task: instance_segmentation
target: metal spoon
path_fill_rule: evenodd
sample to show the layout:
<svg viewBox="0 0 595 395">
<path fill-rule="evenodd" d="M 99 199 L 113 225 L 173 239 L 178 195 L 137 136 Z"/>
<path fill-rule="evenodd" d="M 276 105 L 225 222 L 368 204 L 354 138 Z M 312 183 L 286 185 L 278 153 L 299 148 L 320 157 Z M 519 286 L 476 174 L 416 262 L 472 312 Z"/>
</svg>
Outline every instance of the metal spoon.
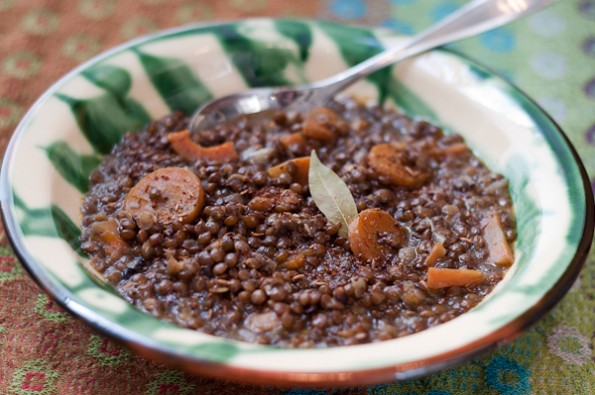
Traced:
<svg viewBox="0 0 595 395">
<path fill-rule="evenodd" d="M 251 89 L 212 100 L 198 109 L 191 120 L 189 126 L 190 132 L 208 129 L 242 115 L 253 114 L 271 110 L 279 110 L 305 112 L 313 108 L 323 106 L 335 95 L 355 82 L 382 68 L 402 60 L 448 43 L 470 37 L 506 24 L 525 14 L 535 11 L 557 0 L 474 0 L 430 28 L 412 38 L 403 45 L 388 49 L 353 67 L 323 80 L 295 87 L 271 87 Z"/>
</svg>

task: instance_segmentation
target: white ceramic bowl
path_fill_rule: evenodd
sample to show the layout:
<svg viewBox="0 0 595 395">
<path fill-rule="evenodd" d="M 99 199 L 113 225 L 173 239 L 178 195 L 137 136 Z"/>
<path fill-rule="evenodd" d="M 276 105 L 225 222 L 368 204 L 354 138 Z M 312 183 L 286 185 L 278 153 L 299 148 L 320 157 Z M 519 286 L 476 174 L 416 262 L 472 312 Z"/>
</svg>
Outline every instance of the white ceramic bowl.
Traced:
<svg viewBox="0 0 595 395">
<path fill-rule="evenodd" d="M 464 136 L 477 155 L 495 170 L 508 176 L 518 221 L 515 264 L 493 293 L 482 304 L 452 321 L 411 336 L 383 342 L 355 346 L 305 350 L 283 349 L 222 339 L 172 325 L 138 311 L 112 291 L 93 282 L 79 264 L 85 259 L 78 242 L 81 198 L 89 172 L 125 131 L 141 129 L 145 123 L 179 108 L 190 113 L 207 99 L 255 86 L 300 83 L 329 76 L 403 39 L 390 32 L 315 21 L 260 19 L 196 26 L 163 32 L 125 44 L 92 59 L 57 82 L 36 103 L 20 124 L 11 142 L 1 171 L 2 211 L 11 242 L 32 277 L 65 308 L 101 332 L 123 342 L 139 353 L 194 372 L 248 382 L 307 385 L 376 383 L 420 375 L 456 363 L 514 337 L 542 316 L 567 291 L 584 262 L 593 234 L 593 197 L 582 164 L 564 134 L 533 101 L 498 77 L 470 60 L 446 51 L 433 51 L 358 83 L 346 93 L 391 101 L 412 115 L 425 117 Z"/>
</svg>

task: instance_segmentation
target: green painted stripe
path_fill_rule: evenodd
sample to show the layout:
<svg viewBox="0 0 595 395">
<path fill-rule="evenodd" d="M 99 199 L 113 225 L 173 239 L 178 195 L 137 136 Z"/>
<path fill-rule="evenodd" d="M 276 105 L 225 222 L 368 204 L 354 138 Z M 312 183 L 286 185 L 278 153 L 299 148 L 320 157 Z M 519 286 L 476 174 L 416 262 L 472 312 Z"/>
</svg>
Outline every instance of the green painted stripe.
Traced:
<svg viewBox="0 0 595 395">
<path fill-rule="evenodd" d="M 55 224 L 55 228 L 59 237 L 66 241 L 77 254 L 82 257 L 87 257 L 81 247 L 81 231 L 79 227 L 75 225 L 62 209 L 56 205 L 51 205 L 50 212 Z"/>
<path fill-rule="evenodd" d="M 155 56 L 139 50 L 134 48 L 134 50 L 153 85 L 168 106 L 173 111 L 181 111 L 188 115 L 192 113 L 202 105 L 214 97 L 207 88 L 195 75 L 191 68 L 179 59 Z"/>
<path fill-rule="evenodd" d="M 537 235 L 540 231 L 539 226 L 543 213 L 532 198 L 530 193 L 527 189 L 529 184 L 529 179 L 531 171 L 521 157 L 512 156 L 508 160 L 506 167 L 506 173 L 511 187 L 509 188 L 517 219 L 516 225 L 518 237 L 516 243 L 516 249 L 522 252 L 523 261 L 528 261 L 531 256 L 535 253 L 535 244 L 537 239 Z"/>
<path fill-rule="evenodd" d="M 57 92 L 56 97 L 69 105 L 74 116 L 82 132 L 97 152 L 104 154 L 109 153 L 114 145 L 119 142 L 124 134 L 129 131 L 140 130 L 150 121 L 150 117 L 141 105 L 134 100 L 126 97 L 119 97 L 109 93 L 90 99 L 77 99 Z"/>
<path fill-rule="evenodd" d="M 250 39 L 238 32 L 239 23 L 212 27 L 208 30 L 217 36 L 222 46 L 242 76 L 247 85 L 251 87 L 282 86 L 292 84 L 286 77 L 284 71 L 287 66 L 295 56 L 289 49 L 277 47 L 273 47 L 267 42 L 262 42 Z"/>
<path fill-rule="evenodd" d="M 132 84 L 132 78 L 126 69 L 110 65 L 100 64 L 83 71 L 81 74 L 91 82 L 109 92 L 113 95 L 120 98 L 124 98 L 127 96 Z"/>
<path fill-rule="evenodd" d="M 19 223 L 21 230 L 25 236 L 33 235 L 51 237 L 56 237 L 57 234 L 53 218 L 49 207 L 32 209 L 28 207 L 20 197 L 13 191 L 13 198 L 17 209 L 21 211 L 22 215 L 22 218 Z"/>
<path fill-rule="evenodd" d="M 465 64 L 473 75 L 477 78 L 478 81 L 481 81 L 489 79 L 494 77 L 494 75 L 490 72 L 483 68 L 473 63 L 467 62 L 465 62 Z"/>
<path fill-rule="evenodd" d="M 575 158 L 569 148 L 567 143 L 559 132 L 551 119 L 529 99 L 516 89 L 510 89 L 508 93 L 523 109 L 532 119 L 545 138 L 554 154 L 560 168 L 559 175 L 566 180 L 569 201 L 571 206 L 571 223 L 580 224 L 584 224 L 586 220 L 585 215 L 586 215 L 587 203 L 585 198 L 583 180 Z M 569 228 L 569 231 L 566 237 L 568 243 L 573 246 L 578 245 L 583 233 L 583 226 L 574 226 Z"/>
<path fill-rule="evenodd" d="M 25 236 L 59 237 L 66 241 L 77 254 L 82 257 L 86 256 L 82 250 L 80 241 L 81 231 L 61 208 L 54 204 L 48 207 L 36 208 L 30 208 L 24 202 L 15 192 L 13 194 L 15 205 L 22 213 L 22 218 L 19 223 L 22 231 Z"/>
<path fill-rule="evenodd" d="M 320 26 L 327 36 L 331 38 L 339 50 L 346 64 L 351 67 L 362 62 L 383 51 L 384 48 L 382 44 L 370 30 L 363 28 L 326 23 L 321 23 Z M 391 79 L 391 68 L 387 67 L 372 74 L 366 78 L 370 82 L 376 86 L 378 94 L 378 100 L 381 104 L 386 100 L 388 93 L 388 89 Z"/>
<path fill-rule="evenodd" d="M 191 351 L 192 349 L 192 354 L 201 357 L 206 358 L 209 360 L 219 362 L 225 362 L 230 360 L 234 357 L 240 352 L 239 348 L 235 345 L 231 343 L 221 342 L 217 343 L 205 343 L 198 345 L 189 347 Z"/>
<path fill-rule="evenodd" d="M 275 25 L 276 29 L 283 35 L 293 41 L 298 45 L 300 54 L 300 60 L 302 63 L 306 63 L 309 57 L 311 47 L 313 39 L 311 28 L 304 22 L 289 20 L 282 21 L 276 20 Z"/>
<path fill-rule="evenodd" d="M 66 142 L 58 141 L 46 147 L 41 147 L 45 152 L 55 168 L 65 180 L 76 188 L 82 193 L 88 192 L 88 184 L 89 176 L 94 169 L 100 164 L 100 157 L 97 155 L 82 155 L 75 152 Z"/>
</svg>

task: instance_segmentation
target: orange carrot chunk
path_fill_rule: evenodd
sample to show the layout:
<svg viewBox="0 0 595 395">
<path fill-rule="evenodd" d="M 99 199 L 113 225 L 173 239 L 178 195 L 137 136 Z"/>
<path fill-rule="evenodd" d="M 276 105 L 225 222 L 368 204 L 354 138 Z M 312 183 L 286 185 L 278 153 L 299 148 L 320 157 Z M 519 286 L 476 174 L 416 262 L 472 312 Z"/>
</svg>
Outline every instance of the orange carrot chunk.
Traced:
<svg viewBox="0 0 595 395">
<path fill-rule="evenodd" d="M 288 150 L 292 147 L 296 146 L 301 148 L 305 146 L 306 142 L 304 135 L 300 132 L 296 132 L 280 137 L 279 141 L 283 146 L 283 147 Z"/>
<path fill-rule="evenodd" d="M 338 115 L 333 111 L 325 107 L 321 107 L 312 110 L 305 119 L 303 127 L 303 135 L 308 138 L 323 141 L 327 141 L 334 140 L 337 136 L 336 125 L 339 119 Z"/>
<path fill-rule="evenodd" d="M 461 269 L 441 268 L 431 267 L 428 269 L 427 286 L 431 289 L 440 289 L 454 286 L 465 287 L 480 284 L 485 280 L 485 276 L 480 270 L 468 269 Z"/>
<path fill-rule="evenodd" d="M 499 266 L 509 267 L 514 262 L 513 253 L 507 241 L 499 218 L 497 214 L 493 213 L 488 216 L 484 222 L 483 233 L 484 239 L 487 245 L 489 256 L 489 261 Z"/>
<path fill-rule="evenodd" d="M 168 133 L 167 138 L 173 150 L 184 159 L 194 161 L 201 159 L 211 164 L 220 164 L 227 163 L 238 160 L 238 154 L 232 142 L 228 142 L 212 147 L 204 147 L 196 143 L 192 140 L 188 131 L 185 130 L 180 132 Z"/>
<path fill-rule="evenodd" d="M 437 242 L 432 248 L 425 262 L 426 266 L 434 266 L 439 259 L 443 257 L 446 253 L 446 251 L 441 242 Z"/>
<path fill-rule="evenodd" d="M 308 179 L 310 162 L 310 157 L 309 156 L 305 157 L 301 157 L 289 160 L 278 165 L 268 169 L 268 173 L 271 177 L 276 178 L 287 171 L 291 163 L 295 164 L 295 169 L 291 174 L 294 181 L 303 185 L 305 185 L 308 183 Z"/>
<path fill-rule="evenodd" d="M 462 143 L 457 143 L 444 147 L 439 150 L 440 153 L 448 156 L 449 155 L 456 155 L 468 152 L 470 150 L 469 149 L 466 144 Z"/>
<path fill-rule="evenodd" d="M 306 254 L 302 253 L 298 253 L 300 254 L 293 255 L 289 257 L 286 261 L 281 264 L 280 263 L 280 267 L 291 270 L 296 270 L 304 266 L 306 262 Z"/>
<path fill-rule="evenodd" d="M 91 238 L 100 241 L 102 245 L 102 248 L 107 256 L 113 261 L 117 260 L 126 253 L 127 253 L 130 248 L 128 244 L 122 239 L 118 231 L 118 226 L 116 222 L 112 220 L 96 222 L 91 225 Z"/>
<path fill-rule="evenodd" d="M 364 210 L 355 217 L 349 225 L 349 240 L 352 251 L 355 255 L 369 261 L 383 259 L 386 253 L 385 247 L 380 244 L 378 238 L 381 233 L 391 233 L 395 236 L 402 242 L 406 240 L 407 236 L 407 230 L 394 219 L 394 217 L 384 210 L 373 208 Z"/>
<path fill-rule="evenodd" d="M 418 187 L 425 183 L 430 176 L 429 173 L 420 171 L 402 163 L 401 158 L 401 153 L 406 147 L 399 145 L 384 143 L 373 146 L 367 157 L 368 164 L 379 176 L 383 176 L 390 183 L 396 186 L 411 187 L 409 188 Z"/>
</svg>

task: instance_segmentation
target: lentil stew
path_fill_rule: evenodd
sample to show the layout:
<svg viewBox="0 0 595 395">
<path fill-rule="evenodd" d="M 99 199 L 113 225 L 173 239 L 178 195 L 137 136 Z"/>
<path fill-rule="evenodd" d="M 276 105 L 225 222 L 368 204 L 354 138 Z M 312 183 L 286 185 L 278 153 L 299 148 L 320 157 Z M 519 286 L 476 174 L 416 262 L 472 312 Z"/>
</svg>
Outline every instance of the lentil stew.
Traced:
<svg viewBox="0 0 595 395">
<path fill-rule="evenodd" d="M 399 111 L 348 99 L 331 108 L 321 108 L 305 115 L 280 113 L 254 120 L 245 119 L 191 136 L 184 130 L 189 120 L 178 112 L 149 124 L 144 131 L 127 133 L 90 177 L 90 190 L 82 203 L 82 246 L 90 258 L 90 266 L 139 309 L 182 326 L 219 336 L 250 342 L 288 347 L 324 347 L 364 343 L 406 336 L 455 318 L 478 304 L 502 278 L 514 260 L 511 246 L 516 238 L 514 213 L 506 179 L 490 170 L 470 151 L 459 134 L 448 134 L 424 120 L 411 119 Z M 357 206 L 358 215 L 349 223 L 347 238 L 339 234 L 341 224 L 329 222 L 309 193 L 308 176 L 311 150 L 345 182 Z"/>
</svg>

